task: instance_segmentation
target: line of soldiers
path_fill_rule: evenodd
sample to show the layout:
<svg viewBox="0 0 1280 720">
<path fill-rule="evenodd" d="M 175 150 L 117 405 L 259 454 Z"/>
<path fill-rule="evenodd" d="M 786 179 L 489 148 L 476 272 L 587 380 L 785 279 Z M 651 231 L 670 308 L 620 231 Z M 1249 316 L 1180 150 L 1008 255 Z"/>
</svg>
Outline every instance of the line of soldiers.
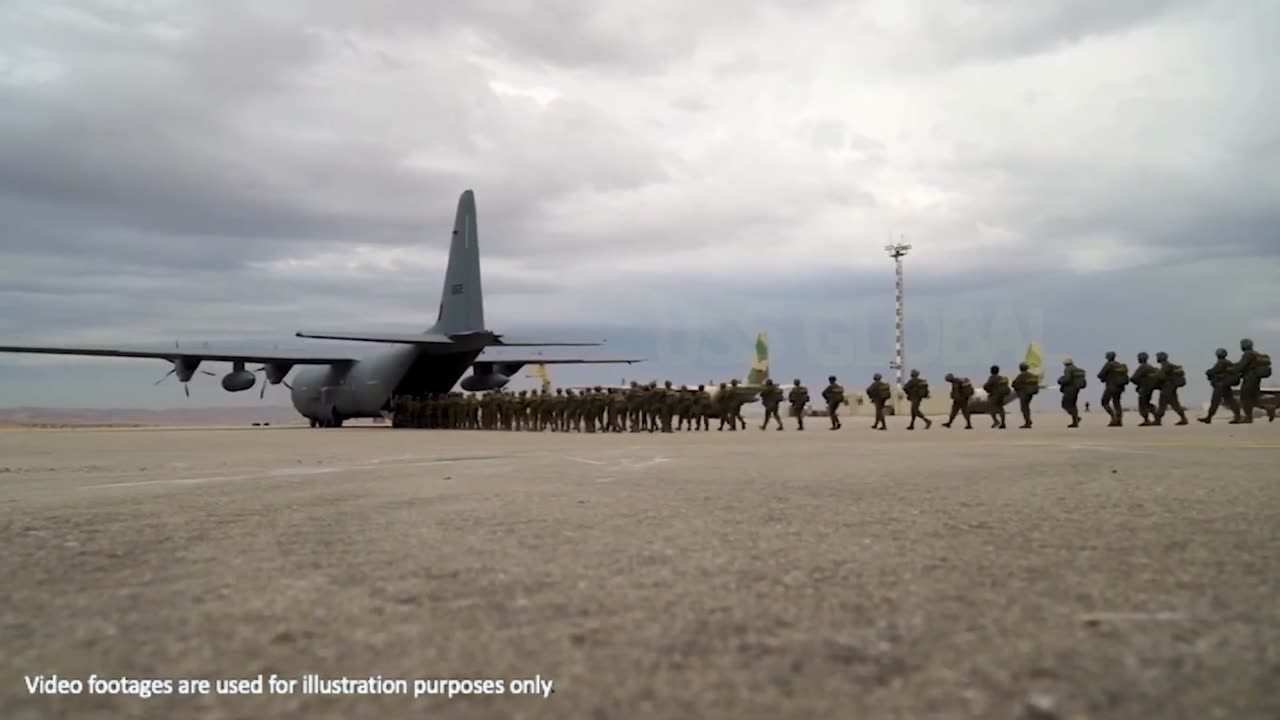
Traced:
<svg viewBox="0 0 1280 720">
<path fill-rule="evenodd" d="M 709 430 L 713 419 L 719 419 L 718 431 L 747 429 L 741 408 L 753 393 L 744 390 L 736 379 L 720 385 L 714 397 L 702 384 L 695 389 L 633 382 L 629 388 L 564 389 L 516 392 L 497 390 L 480 395 L 457 393 L 424 397 L 395 397 L 392 404 L 393 422 L 397 427 L 573 432 L 672 432 L 680 430 Z M 1189 424 L 1177 391 L 1186 385 L 1186 372 L 1163 351 L 1156 354 L 1157 365 L 1150 365 L 1147 352 L 1137 353 L 1138 364 L 1133 372 L 1110 351 L 1097 377 L 1104 387 L 1101 401 L 1113 427 L 1123 425 L 1122 395 L 1130 384 L 1137 388 L 1141 426 L 1159 426 L 1168 410 L 1179 416 L 1178 426 Z M 1203 423 L 1209 423 L 1220 405 L 1233 411 L 1232 423 L 1252 423 L 1254 408 L 1260 406 L 1261 380 L 1271 376 L 1270 357 L 1254 350 L 1252 340 L 1243 339 L 1241 359 L 1233 364 L 1222 347 L 1216 351 L 1218 362 L 1205 373 L 1213 388 L 1213 399 Z M 1014 397 L 1018 398 L 1024 429 L 1032 428 L 1031 401 L 1040 390 L 1039 377 L 1023 362 L 1012 382 L 1001 374 L 999 366 L 992 366 L 984 386 L 992 428 L 1006 428 L 1005 405 Z M 1087 387 L 1086 372 L 1068 358 L 1058 379 L 1063 410 L 1071 417 L 1070 428 L 1079 427 L 1078 394 Z M 960 415 L 971 430 L 971 404 L 976 389 L 969 378 L 948 373 L 945 378 L 950 387 L 951 411 L 943 427 L 950 428 Z M 902 390 L 910 406 L 910 431 L 919 419 L 930 429 L 933 422 L 920 411 L 921 403 L 930 396 L 929 382 L 913 369 Z M 874 429 L 887 430 L 885 419 L 893 388 L 877 373 L 865 391 L 875 410 Z M 780 411 L 784 390 L 770 379 L 758 391 L 765 413 L 762 431 L 774 420 L 779 430 L 783 429 Z M 833 431 L 842 428 L 838 408 L 847 403 L 845 391 L 833 375 L 821 395 Z M 809 391 L 797 378 L 785 398 L 799 430 L 803 430 Z M 1240 404 L 1236 403 L 1232 388 L 1240 386 Z M 1275 407 L 1267 407 L 1269 418 L 1274 421 Z"/>
<path fill-rule="evenodd" d="M 1182 366 L 1172 362 L 1166 352 L 1156 353 L 1156 365 L 1150 365 L 1148 352 L 1137 353 L 1138 364 L 1131 375 L 1127 365 L 1116 359 L 1116 352 L 1107 352 L 1106 362 L 1097 374 L 1104 387 L 1101 403 L 1110 418 L 1109 427 L 1123 426 L 1122 395 L 1130 384 L 1138 391 L 1138 411 L 1142 418 L 1141 426 L 1160 426 L 1169 409 L 1179 417 L 1177 425 L 1187 425 L 1189 421 L 1178 396 L 1178 390 L 1186 385 L 1186 373 Z M 1253 410 L 1261 405 L 1261 381 L 1271 376 L 1270 356 L 1254 349 L 1252 339 L 1241 339 L 1241 358 L 1233 364 L 1224 348 L 1216 349 L 1217 363 L 1205 373 L 1214 391 L 1207 414 L 1198 421 L 1208 424 L 1219 407 L 1225 405 L 1233 414 L 1232 424 L 1253 423 Z M 1004 406 L 1012 393 L 1019 400 L 1025 428 L 1031 428 L 1030 402 L 1039 389 L 1038 379 L 1023 362 L 1020 374 L 1010 383 L 1000 375 L 998 366 L 991 366 L 991 375 L 983 387 L 989 397 L 988 408 L 993 428 L 1005 428 Z M 1078 396 L 1087 385 L 1086 372 L 1067 357 L 1058 384 L 1062 393 L 1062 408 L 1071 418 L 1070 428 L 1079 427 Z M 975 393 L 970 379 L 947 374 L 946 379 L 951 385 L 952 409 L 946 427 L 950 427 L 958 415 L 963 415 L 967 429 L 971 429 L 969 402 Z M 912 426 L 917 418 L 919 401 L 908 388 L 910 382 L 904 385 L 904 392 L 912 402 Z M 1274 406 L 1265 406 L 1269 420 L 1274 422 L 1276 411 Z M 1236 403 L 1233 389 L 1240 386 L 1240 404 Z M 913 381 L 919 372 L 912 371 Z"/>
<path fill-rule="evenodd" d="M 714 395 L 704 386 L 674 388 L 669 380 L 660 388 L 655 382 L 644 385 L 633 382 L 630 388 L 549 389 L 516 392 L 497 390 L 479 394 L 452 393 L 420 397 L 396 396 L 392 401 L 393 424 L 398 427 L 570 432 L 672 432 L 680 430 L 711 430 L 712 420 L 719 420 L 718 430 L 736 431 L 748 427 L 741 408 L 757 392 L 744 390 L 736 379 L 720 385 Z M 762 430 L 772 418 L 783 429 L 779 412 L 783 391 L 770 379 L 758 391 L 767 412 Z M 803 430 L 804 410 L 810 399 L 807 389 L 798 379 L 787 395 L 791 415 L 797 418 L 799 429 Z M 833 379 L 823 394 L 833 408 L 844 401 L 843 390 Z M 839 428 L 839 420 L 832 412 L 833 428 Z"/>
</svg>

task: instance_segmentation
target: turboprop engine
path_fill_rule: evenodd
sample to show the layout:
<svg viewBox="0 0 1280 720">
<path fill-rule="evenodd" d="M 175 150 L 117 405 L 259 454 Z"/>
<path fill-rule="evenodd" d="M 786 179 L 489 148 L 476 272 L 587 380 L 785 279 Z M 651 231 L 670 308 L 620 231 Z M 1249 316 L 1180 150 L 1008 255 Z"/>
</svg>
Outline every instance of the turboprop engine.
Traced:
<svg viewBox="0 0 1280 720">
<path fill-rule="evenodd" d="M 224 389 L 230 392 L 238 392 L 246 390 L 252 387 L 255 383 L 256 379 L 253 372 L 241 368 L 232 371 L 222 378 L 221 384 Z"/>
<path fill-rule="evenodd" d="M 465 390 L 471 392 L 479 392 L 499 389 L 505 386 L 510 380 L 509 376 L 496 372 L 480 374 L 473 374 L 463 379 L 460 386 Z"/>
</svg>

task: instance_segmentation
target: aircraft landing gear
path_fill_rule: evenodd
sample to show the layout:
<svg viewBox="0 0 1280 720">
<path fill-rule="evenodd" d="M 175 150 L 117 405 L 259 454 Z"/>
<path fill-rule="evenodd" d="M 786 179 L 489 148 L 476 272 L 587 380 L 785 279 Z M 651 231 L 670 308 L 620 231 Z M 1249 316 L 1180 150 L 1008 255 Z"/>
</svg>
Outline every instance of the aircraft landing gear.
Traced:
<svg viewBox="0 0 1280 720">
<path fill-rule="evenodd" d="M 315 428 L 319 427 L 319 422 L 318 420 L 314 418 L 310 418 L 310 426 L 311 428 Z"/>
</svg>

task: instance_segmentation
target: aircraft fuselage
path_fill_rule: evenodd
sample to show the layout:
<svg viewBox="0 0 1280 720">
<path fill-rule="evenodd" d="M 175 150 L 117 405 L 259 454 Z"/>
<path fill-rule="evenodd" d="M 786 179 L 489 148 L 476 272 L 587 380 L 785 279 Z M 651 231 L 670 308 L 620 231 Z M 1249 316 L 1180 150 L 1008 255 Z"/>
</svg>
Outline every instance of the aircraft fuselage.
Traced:
<svg viewBox="0 0 1280 720">
<path fill-rule="evenodd" d="M 381 416 L 393 395 L 445 393 L 450 391 L 480 354 L 480 350 L 442 353 L 432 353 L 415 346 L 405 347 L 390 346 L 349 364 L 334 366 L 302 367 L 292 382 L 291 398 L 294 408 L 310 420 L 324 421 Z"/>
</svg>

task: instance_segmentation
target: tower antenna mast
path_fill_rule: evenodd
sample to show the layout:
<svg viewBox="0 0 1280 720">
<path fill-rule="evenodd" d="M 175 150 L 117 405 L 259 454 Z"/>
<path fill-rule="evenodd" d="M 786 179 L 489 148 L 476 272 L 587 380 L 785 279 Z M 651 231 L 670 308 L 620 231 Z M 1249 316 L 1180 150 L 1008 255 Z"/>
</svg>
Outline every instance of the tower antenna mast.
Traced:
<svg viewBox="0 0 1280 720">
<path fill-rule="evenodd" d="M 896 281 L 895 310 L 895 358 L 892 366 L 896 371 L 896 379 L 897 387 L 900 391 L 904 383 L 905 349 L 904 324 L 904 286 L 903 282 L 904 266 L 903 259 L 912 246 L 908 244 L 897 243 L 886 245 L 885 249 L 895 261 Z"/>
</svg>

